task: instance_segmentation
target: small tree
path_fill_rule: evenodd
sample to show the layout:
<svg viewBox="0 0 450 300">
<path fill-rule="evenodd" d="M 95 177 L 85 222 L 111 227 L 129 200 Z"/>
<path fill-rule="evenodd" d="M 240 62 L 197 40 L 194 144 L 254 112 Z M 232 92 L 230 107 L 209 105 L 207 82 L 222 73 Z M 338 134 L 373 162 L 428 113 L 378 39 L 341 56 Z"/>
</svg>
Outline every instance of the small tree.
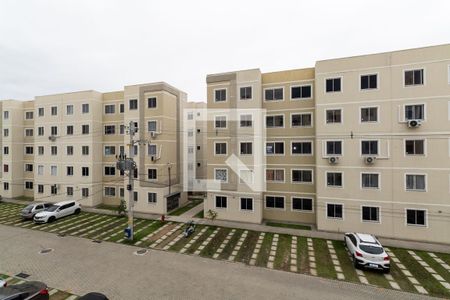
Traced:
<svg viewBox="0 0 450 300">
<path fill-rule="evenodd" d="M 126 211 L 126 203 L 124 199 L 122 199 L 121 198 L 120 203 L 117 209 L 118 215 L 121 216 L 125 215 Z"/>
<path fill-rule="evenodd" d="M 207 218 L 211 220 L 212 221 L 214 221 L 217 217 L 218 213 L 217 212 L 210 209 L 207 212 Z"/>
</svg>

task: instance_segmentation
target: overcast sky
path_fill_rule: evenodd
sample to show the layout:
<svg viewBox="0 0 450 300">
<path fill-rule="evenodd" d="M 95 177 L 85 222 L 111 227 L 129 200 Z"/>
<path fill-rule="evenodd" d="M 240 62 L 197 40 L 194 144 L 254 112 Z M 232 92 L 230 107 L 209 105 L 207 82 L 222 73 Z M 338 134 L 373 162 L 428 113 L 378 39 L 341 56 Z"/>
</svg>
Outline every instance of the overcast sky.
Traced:
<svg viewBox="0 0 450 300">
<path fill-rule="evenodd" d="M 299 1 L 263 1 L 227 0 L 223 1 L 167 0 L 160 1 L 38 0 L 0 0 L 0 99 L 31 100 L 34 96 L 91 89 L 103 92 L 119 90 L 125 85 L 158 81 L 165 81 L 186 92 L 193 101 L 205 100 L 206 88 L 206 74 L 253 68 L 266 72 L 314 66 L 316 60 L 439 44 L 450 43 L 450 0 L 368 1 Z"/>
</svg>

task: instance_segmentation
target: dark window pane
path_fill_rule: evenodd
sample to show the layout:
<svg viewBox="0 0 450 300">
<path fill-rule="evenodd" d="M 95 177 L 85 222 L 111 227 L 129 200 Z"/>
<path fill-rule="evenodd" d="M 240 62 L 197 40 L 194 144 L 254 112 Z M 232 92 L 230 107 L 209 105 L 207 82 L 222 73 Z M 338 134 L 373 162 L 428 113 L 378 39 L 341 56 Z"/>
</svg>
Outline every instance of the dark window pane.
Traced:
<svg viewBox="0 0 450 300">
<path fill-rule="evenodd" d="M 340 78 L 336 78 L 333 83 L 334 85 L 334 91 L 341 91 L 341 80 Z"/>
<path fill-rule="evenodd" d="M 265 91 L 265 99 L 268 100 L 274 100 L 274 91 L 270 89 L 266 90 Z"/>
<path fill-rule="evenodd" d="M 299 98 L 301 97 L 300 88 L 301 87 L 293 87 L 291 90 L 291 98 Z"/>
<path fill-rule="evenodd" d="M 311 96 L 311 86 L 304 86 L 303 88 L 302 86 L 301 93 L 301 97 L 304 98 L 310 98 Z"/>
<path fill-rule="evenodd" d="M 369 81 L 368 76 L 361 76 L 361 89 L 368 89 L 369 87 Z"/>
<path fill-rule="evenodd" d="M 376 89 L 377 87 L 377 75 L 372 75 L 370 76 L 370 80 L 369 84 L 370 88 Z"/>
<path fill-rule="evenodd" d="M 326 82 L 326 92 L 332 92 L 333 90 L 333 83 L 332 79 L 327 79 Z"/>
</svg>

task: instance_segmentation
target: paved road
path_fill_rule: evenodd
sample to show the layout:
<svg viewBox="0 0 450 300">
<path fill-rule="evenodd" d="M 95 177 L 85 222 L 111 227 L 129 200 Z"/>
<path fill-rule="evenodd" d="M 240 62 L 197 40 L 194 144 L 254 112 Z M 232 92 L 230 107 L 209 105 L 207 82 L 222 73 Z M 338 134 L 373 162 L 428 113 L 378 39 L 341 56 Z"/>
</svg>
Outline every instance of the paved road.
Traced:
<svg viewBox="0 0 450 300">
<path fill-rule="evenodd" d="M 153 250 L 143 256 L 132 255 L 137 248 L 113 243 L 104 242 L 100 244 L 94 243 L 89 240 L 75 237 L 61 237 L 48 233 L 0 225 L 0 272 L 11 274 L 22 272 L 31 274 L 30 279 L 44 281 L 50 286 L 78 294 L 83 294 L 89 291 L 100 291 L 107 294 L 112 299 L 275 299 L 387 299 L 427 299 L 423 296 L 372 287 L 328 280 L 304 275 L 278 271 L 192 256 Z M 38 253 L 41 248 L 54 248 L 53 252 L 43 255 Z"/>
</svg>

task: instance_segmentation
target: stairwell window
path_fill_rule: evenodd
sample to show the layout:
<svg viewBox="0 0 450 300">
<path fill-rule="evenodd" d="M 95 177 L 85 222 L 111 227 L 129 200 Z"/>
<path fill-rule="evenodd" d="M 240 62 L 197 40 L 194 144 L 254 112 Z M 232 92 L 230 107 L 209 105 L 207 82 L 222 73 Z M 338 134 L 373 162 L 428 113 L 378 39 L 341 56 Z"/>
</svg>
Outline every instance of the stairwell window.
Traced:
<svg viewBox="0 0 450 300">
<path fill-rule="evenodd" d="M 9 111 L 4 111 L 3 114 L 3 118 L 4 120 L 8 120 L 9 118 Z"/>
<path fill-rule="evenodd" d="M 404 71 L 404 85 L 406 86 L 410 86 L 423 85 L 424 83 L 424 69 L 416 69 L 414 70 L 408 70 Z"/>
<path fill-rule="evenodd" d="M 242 114 L 244 115 L 240 115 L 240 127 L 252 127 L 252 115 L 250 114 Z"/>
<path fill-rule="evenodd" d="M 7 128 L 3 130 L 3 133 L 4 137 L 8 137 L 9 135 L 9 129 Z"/>
<path fill-rule="evenodd" d="M 129 110 L 137 110 L 138 108 L 138 103 L 137 99 L 130 99 L 129 102 Z"/>
<path fill-rule="evenodd" d="M 240 145 L 240 155 L 252 155 L 252 142 L 241 142 Z"/>
<path fill-rule="evenodd" d="M 57 114 L 57 107 L 56 106 L 52 106 L 51 109 L 51 114 L 52 116 L 56 116 Z"/>
<path fill-rule="evenodd" d="M 9 190 L 9 183 L 8 182 L 4 182 L 3 185 L 4 190 L 7 191 Z"/>
<path fill-rule="evenodd" d="M 42 108 L 38 108 L 38 115 L 39 117 L 43 117 L 44 115 L 44 108 L 40 107 Z"/>
<path fill-rule="evenodd" d="M 3 153 L 5 155 L 9 155 L 9 148 L 10 147 L 6 146 L 2 149 L 4 150 Z"/>
<path fill-rule="evenodd" d="M 227 128 L 227 117 L 225 116 L 215 116 L 215 128 L 219 128 L 223 129 Z"/>
<path fill-rule="evenodd" d="M 405 177 L 406 182 L 405 183 L 407 192 L 408 191 L 426 191 L 426 175 L 420 174 L 406 174 Z"/>
<path fill-rule="evenodd" d="M 227 90 L 225 89 L 218 89 L 214 90 L 214 98 L 215 102 L 223 102 L 227 100 Z"/>
<path fill-rule="evenodd" d="M 216 169 L 214 170 L 215 174 L 215 180 L 217 180 L 223 183 L 229 182 L 228 181 L 228 171 L 227 169 L 219 168 L 221 169 Z"/>
<path fill-rule="evenodd" d="M 326 91 L 327 93 L 336 92 L 340 92 L 341 90 L 341 78 L 339 77 L 337 78 L 330 78 L 326 79 Z"/>
<path fill-rule="evenodd" d="M 282 88 L 268 88 L 264 90 L 264 97 L 265 101 L 282 101 L 284 98 L 284 89 Z"/>
</svg>

